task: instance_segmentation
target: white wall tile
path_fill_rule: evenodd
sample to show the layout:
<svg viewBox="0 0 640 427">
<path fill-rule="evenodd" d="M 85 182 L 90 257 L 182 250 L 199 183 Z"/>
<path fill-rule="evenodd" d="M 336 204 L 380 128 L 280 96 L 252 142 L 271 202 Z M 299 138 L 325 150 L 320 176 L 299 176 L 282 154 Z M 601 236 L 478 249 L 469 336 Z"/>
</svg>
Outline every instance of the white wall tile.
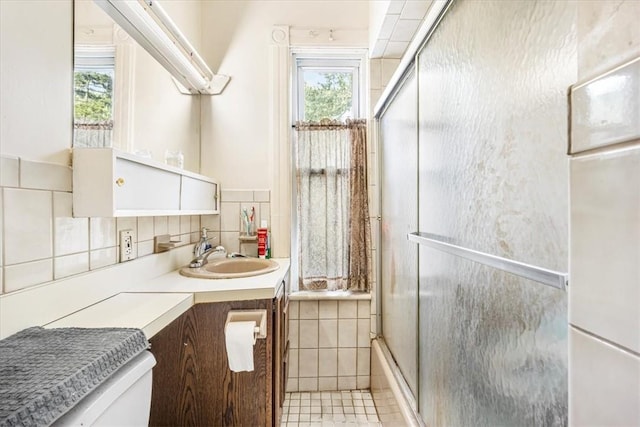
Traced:
<svg viewBox="0 0 640 427">
<path fill-rule="evenodd" d="M 357 301 L 351 301 L 341 300 L 338 304 L 338 315 L 340 319 L 348 318 L 353 319 L 357 318 Z"/>
<path fill-rule="evenodd" d="M 116 247 L 114 247 L 101 249 L 90 251 L 90 265 L 89 263 L 90 270 L 93 270 L 111 265 L 117 264 L 117 254 Z"/>
<path fill-rule="evenodd" d="M 4 292 L 10 292 L 34 285 L 46 282 L 53 280 L 53 262 L 52 257 L 44 260 L 8 266 L 4 267 Z"/>
<path fill-rule="evenodd" d="M 254 202 L 270 202 L 270 191 L 268 190 L 254 190 L 254 194 L 253 199 Z"/>
<path fill-rule="evenodd" d="M 178 216 L 169 216 L 168 219 L 168 233 L 172 236 L 179 236 L 180 234 L 180 217 Z"/>
<path fill-rule="evenodd" d="M 140 241 L 152 240 L 154 237 L 154 217 L 137 217 L 137 226 L 138 230 L 137 235 L 137 239 L 140 243 Z"/>
<path fill-rule="evenodd" d="M 298 319 L 299 317 L 299 302 L 297 301 L 290 301 L 289 304 L 289 318 L 292 319 Z"/>
<path fill-rule="evenodd" d="M 640 57 L 583 85 L 579 85 L 571 89 L 571 133 L 570 152 L 574 153 L 617 143 L 638 140 L 640 136 L 640 74 Z"/>
<path fill-rule="evenodd" d="M 323 300 L 319 302 L 319 319 L 335 319 L 338 317 L 337 308 L 337 301 L 331 301 Z"/>
<path fill-rule="evenodd" d="M 54 279 L 58 280 L 59 279 L 84 272 L 89 271 L 89 252 L 83 252 L 76 254 L 63 256 L 54 258 Z"/>
<path fill-rule="evenodd" d="M 318 301 L 299 301 L 299 319 L 318 319 L 319 310 L 318 308 L 319 306 Z"/>
<path fill-rule="evenodd" d="M 319 322 L 319 348 L 330 348 L 338 346 L 338 319 L 321 319 Z"/>
<path fill-rule="evenodd" d="M 120 236 L 120 232 L 124 230 L 132 230 L 133 234 L 133 241 L 137 242 L 137 217 L 121 217 L 116 219 L 116 241 L 119 245 Z"/>
<path fill-rule="evenodd" d="M 236 230 L 236 232 L 220 232 L 220 244 L 225 248 L 228 253 L 235 252 L 239 252 L 239 234 Z"/>
<path fill-rule="evenodd" d="M 190 231 L 193 232 L 199 232 L 201 231 L 200 220 L 200 216 L 196 215 L 192 215 L 190 218 L 191 225 L 190 226 Z"/>
<path fill-rule="evenodd" d="M 148 240 L 146 241 L 139 241 L 137 244 L 137 256 L 140 257 L 153 254 L 154 252 L 154 244 L 153 240 Z"/>
<path fill-rule="evenodd" d="M 371 90 L 380 90 L 382 86 L 381 85 L 381 59 L 371 59 L 369 62 L 369 86 Z M 372 99 L 373 103 L 376 101 Z"/>
<path fill-rule="evenodd" d="M 299 377 L 318 377 L 318 348 L 315 349 L 299 349 Z"/>
<path fill-rule="evenodd" d="M 569 382 L 569 424 L 576 426 L 640 426 L 640 357 L 599 340 L 570 327 Z"/>
<path fill-rule="evenodd" d="M 270 203 L 260 203 L 259 206 L 260 215 L 260 219 L 263 220 L 263 219 L 267 221 L 268 228 L 271 229 L 272 225 L 271 223 L 270 208 Z M 260 226 L 260 222 L 256 225 Z"/>
<path fill-rule="evenodd" d="M 290 348 L 289 352 L 288 375 L 290 377 L 298 377 L 299 375 L 298 365 L 299 353 L 297 349 Z"/>
<path fill-rule="evenodd" d="M 160 216 L 158 217 L 153 217 L 154 225 L 154 236 L 166 234 L 170 234 L 168 232 L 168 217 L 166 216 Z"/>
<path fill-rule="evenodd" d="M 252 190 L 222 190 L 221 194 L 221 198 L 222 202 L 249 202 L 253 201 L 254 194 Z"/>
<path fill-rule="evenodd" d="M 356 376 L 339 376 L 338 379 L 338 390 L 353 390 L 357 388 Z"/>
<path fill-rule="evenodd" d="M 371 313 L 370 314 L 371 301 L 369 300 L 361 300 L 357 302 L 358 308 L 358 318 L 361 319 L 368 319 Z"/>
<path fill-rule="evenodd" d="M 112 247 L 117 245 L 116 232 L 116 218 L 101 218 L 95 217 L 89 219 L 90 229 L 90 250 Z"/>
<path fill-rule="evenodd" d="M 338 347 L 357 347 L 357 319 L 339 319 L 338 328 Z"/>
<path fill-rule="evenodd" d="M 390 40 L 387 44 L 385 50 L 384 56 L 390 58 L 401 58 L 408 46 L 409 42 L 403 41 L 392 41 Z"/>
<path fill-rule="evenodd" d="M 370 348 L 357 348 L 357 376 L 366 376 L 370 375 Z"/>
<path fill-rule="evenodd" d="M 19 187 L 19 159 L 5 156 L 0 156 L 0 186 L 5 187 Z"/>
<path fill-rule="evenodd" d="M 289 339 L 290 347 L 293 348 L 299 348 L 299 323 L 298 319 L 291 319 L 290 317 L 289 322 Z"/>
<path fill-rule="evenodd" d="M 321 377 L 319 378 L 318 379 L 318 389 L 321 391 L 332 391 L 337 390 L 337 377 Z"/>
<path fill-rule="evenodd" d="M 286 391 L 289 392 L 296 392 L 299 390 L 298 385 L 298 378 L 288 378 L 286 386 Z"/>
<path fill-rule="evenodd" d="M 20 159 L 20 184 L 21 188 L 27 188 L 45 190 L 64 191 L 68 192 L 72 191 L 72 170 L 70 167 L 52 163 L 37 162 Z"/>
<path fill-rule="evenodd" d="M 221 220 L 221 231 L 233 231 L 237 232 L 240 231 L 240 203 L 222 203 L 220 216 Z"/>
<path fill-rule="evenodd" d="M 358 326 L 357 327 L 357 347 L 370 347 L 370 321 L 367 317 L 367 319 L 357 319 Z"/>
<path fill-rule="evenodd" d="M 299 390 L 302 391 L 317 391 L 318 389 L 318 379 L 317 377 L 311 378 L 301 378 L 303 377 L 299 378 Z"/>
<path fill-rule="evenodd" d="M 355 348 L 338 348 L 338 376 L 356 376 L 357 353 Z"/>
<path fill-rule="evenodd" d="M 356 386 L 358 390 L 365 390 L 370 389 L 370 378 L 369 374 L 364 376 L 357 376 Z"/>
<path fill-rule="evenodd" d="M 569 320 L 573 324 L 635 351 L 640 352 L 640 249 L 640 165 L 640 145 L 570 159 L 570 218 L 571 222 L 570 239 L 570 259 Z"/>
<path fill-rule="evenodd" d="M 8 265 L 52 257 L 52 194 L 48 191 L 26 190 L 20 189 L 4 188 L 4 249 L 5 265 Z"/>
<path fill-rule="evenodd" d="M 181 215 L 183 216 L 179 216 L 180 220 L 180 234 L 187 234 L 191 232 L 191 221 L 190 216 L 186 215 Z"/>
<path fill-rule="evenodd" d="M 386 87 L 396 69 L 397 69 L 400 63 L 400 59 L 388 58 L 384 58 L 382 61 L 382 87 Z"/>
<path fill-rule="evenodd" d="M 201 216 L 200 223 L 201 221 L 201 227 L 204 227 L 208 229 L 206 230 L 213 231 L 220 231 L 220 216 L 219 214 L 217 215 L 205 215 Z"/>
<path fill-rule="evenodd" d="M 300 319 L 299 322 L 299 348 L 318 348 L 318 319 Z"/>
<path fill-rule="evenodd" d="M 319 370 L 318 375 L 321 377 L 337 377 L 337 360 L 338 356 L 336 347 L 329 349 L 319 349 Z"/>
<path fill-rule="evenodd" d="M 89 229 L 88 218 L 72 218 L 72 193 L 54 192 L 53 197 L 54 233 L 54 256 L 61 256 L 81 252 L 85 252 L 89 250 Z"/>
</svg>

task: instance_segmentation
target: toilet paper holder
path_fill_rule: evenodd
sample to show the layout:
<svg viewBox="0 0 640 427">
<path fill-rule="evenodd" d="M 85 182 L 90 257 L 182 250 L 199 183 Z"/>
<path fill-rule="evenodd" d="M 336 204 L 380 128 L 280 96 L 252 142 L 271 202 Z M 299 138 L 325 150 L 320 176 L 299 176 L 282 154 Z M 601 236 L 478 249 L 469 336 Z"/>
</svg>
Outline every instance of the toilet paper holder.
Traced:
<svg viewBox="0 0 640 427">
<path fill-rule="evenodd" d="M 231 322 L 246 321 L 255 321 L 256 325 L 254 329 L 254 337 L 256 338 L 263 339 L 267 337 L 267 320 L 266 309 L 261 309 L 257 310 L 232 310 L 227 313 L 227 318 L 225 324 L 225 330 L 227 324 Z"/>
</svg>

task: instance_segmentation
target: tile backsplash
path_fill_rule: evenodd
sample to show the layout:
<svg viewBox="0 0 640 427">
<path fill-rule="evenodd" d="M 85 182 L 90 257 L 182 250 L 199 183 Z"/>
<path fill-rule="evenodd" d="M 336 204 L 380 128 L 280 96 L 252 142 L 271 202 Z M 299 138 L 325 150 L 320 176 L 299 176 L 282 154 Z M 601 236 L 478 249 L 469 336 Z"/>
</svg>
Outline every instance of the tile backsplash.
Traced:
<svg viewBox="0 0 640 427">
<path fill-rule="evenodd" d="M 255 223 L 259 226 L 261 218 L 270 222 L 270 192 L 266 190 L 222 190 L 221 215 L 212 215 L 100 218 L 73 218 L 72 213 L 72 169 L 66 166 L 2 156 L 0 182 L 0 293 L 6 293 L 116 264 L 119 262 L 119 234 L 121 230 L 133 229 L 135 256 L 141 257 L 153 254 L 153 240 L 155 235 L 170 234 L 173 240 L 179 240 L 184 245 L 199 241 L 201 227 L 206 227 L 213 246 L 222 244 L 230 252 L 257 252 L 257 245 L 239 245 L 241 209 L 255 207 Z"/>
<path fill-rule="evenodd" d="M 118 235 L 120 230 L 132 229 L 134 233 L 134 250 L 137 257 L 153 254 L 153 239 L 155 235 L 168 233 L 186 245 L 198 240 L 201 223 L 215 222 L 214 216 L 180 216 L 101 218 L 72 218 L 72 172 L 70 167 L 57 164 L 37 162 L 1 156 L 0 194 L 0 292 L 6 293 L 119 263 Z"/>
</svg>

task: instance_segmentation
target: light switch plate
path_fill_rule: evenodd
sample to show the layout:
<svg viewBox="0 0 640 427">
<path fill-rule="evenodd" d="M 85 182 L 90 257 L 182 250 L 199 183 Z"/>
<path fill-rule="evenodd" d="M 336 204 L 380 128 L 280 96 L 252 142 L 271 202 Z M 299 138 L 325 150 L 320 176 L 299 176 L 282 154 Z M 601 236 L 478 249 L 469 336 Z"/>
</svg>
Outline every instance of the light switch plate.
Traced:
<svg viewBox="0 0 640 427">
<path fill-rule="evenodd" d="M 123 262 L 135 259 L 136 255 L 135 257 L 133 242 L 133 231 L 130 229 L 126 230 L 121 230 L 119 242 L 120 246 L 120 262 Z"/>
</svg>

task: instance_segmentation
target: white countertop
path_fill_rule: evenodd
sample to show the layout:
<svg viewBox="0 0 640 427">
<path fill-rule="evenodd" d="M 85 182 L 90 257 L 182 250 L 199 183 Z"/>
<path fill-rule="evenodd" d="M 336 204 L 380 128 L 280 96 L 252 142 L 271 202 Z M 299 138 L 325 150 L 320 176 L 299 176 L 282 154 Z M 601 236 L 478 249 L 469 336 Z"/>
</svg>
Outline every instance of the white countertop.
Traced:
<svg viewBox="0 0 640 427">
<path fill-rule="evenodd" d="M 268 299 L 275 297 L 289 269 L 289 259 L 274 259 L 279 265 L 278 270 L 267 274 L 243 278 L 229 279 L 201 279 L 182 276 L 177 270 L 171 272 L 129 287 L 126 291 L 113 296 L 55 321 L 44 325 L 48 328 L 65 327 L 129 327 L 142 329 L 149 339 L 195 304 L 222 301 Z"/>
</svg>

